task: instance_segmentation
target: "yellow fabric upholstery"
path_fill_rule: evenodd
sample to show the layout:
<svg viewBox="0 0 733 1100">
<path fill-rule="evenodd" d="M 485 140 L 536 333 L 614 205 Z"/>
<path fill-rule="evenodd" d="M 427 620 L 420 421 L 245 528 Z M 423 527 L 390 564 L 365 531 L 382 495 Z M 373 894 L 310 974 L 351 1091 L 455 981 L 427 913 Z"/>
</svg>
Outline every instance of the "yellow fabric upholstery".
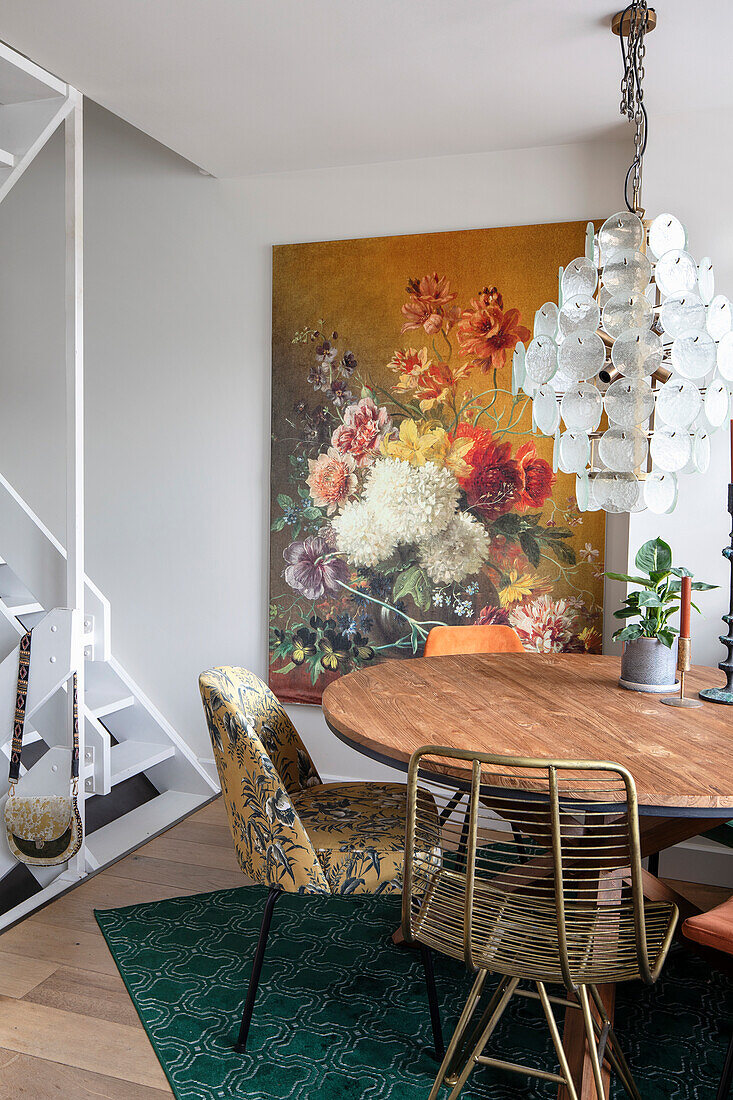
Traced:
<svg viewBox="0 0 733 1100">
<path fill-rule="evenodd" d="M 400 893 L 404 857 L 406 786 L 398 784 L 358 783 L 333 783 L 310 788 L 293 797 L 293 805 L 309 836 L 333 893 Z"/>
<path fill-rule="evenodd" d="M 272 692 L 258 677 L 244 669 L 225 667 L 204 672 L 198 680 L 237 858 L 245 874 L 264 885 L 299 894 L 400 892 L 404 853 L 406 790 L 403 784 L 323 784 L 295 728 Z"/>
</svg>

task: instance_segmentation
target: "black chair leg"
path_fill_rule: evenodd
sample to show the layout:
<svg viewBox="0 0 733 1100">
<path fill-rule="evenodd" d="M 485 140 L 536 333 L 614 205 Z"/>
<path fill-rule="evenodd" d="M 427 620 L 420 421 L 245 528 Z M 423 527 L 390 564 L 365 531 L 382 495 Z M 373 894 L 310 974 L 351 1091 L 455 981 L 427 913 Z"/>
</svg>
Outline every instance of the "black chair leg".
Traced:
<svg viewBox="0 0 733 1100">
<path fill-rule="evenodd" d="M 420 943 L 420 951 L 425 974 L 435 1053 L 438 1060 L 442 1062 L 445 1052 L 435 980 L 432 954 L 431 949 Z"/>
<path fill-rule="evenodd" d="M 239 1036 L 234 1048 L 236 1052 L 242 1053 L 246 1052 L 247 1039 L 260 978 L 271 922 L 274 906 L 282 891 L 272 887 L 267 896 L 256 949 L 244 1008 Z"/>
<path fill-rule="evenodd" d="M 728 1100 L 733 1079 L 733 1036 L 732 1036 L 728 1047 L 722 1075 L 716 1096 L 716 1100 Z"/>
</svg>

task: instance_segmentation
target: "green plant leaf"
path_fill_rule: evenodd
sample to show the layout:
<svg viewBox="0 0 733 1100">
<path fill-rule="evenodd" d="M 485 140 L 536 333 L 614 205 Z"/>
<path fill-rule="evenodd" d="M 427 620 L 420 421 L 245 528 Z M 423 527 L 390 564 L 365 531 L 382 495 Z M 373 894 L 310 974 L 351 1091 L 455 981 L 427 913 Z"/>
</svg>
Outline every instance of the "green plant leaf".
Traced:
<svg viewBox="0 0 733 1100">
<path fill-rule="evenodd" d="M 684 567 L 675 567 L 670 570 L 676 577 L 681 578 L 686 576 L 691 578 L 693 575 L 691 571 Z"/>
<path fill-rule="evenodd" d="M 660 642 L 668 648 L 671 648 L 674 642 L 675 632 L 671 629 L 665 629 L 658 631 L 656 636 Z"/>
<path fill-rule="evenodd" d="M 614 617 L 618 619 L 625 619 L 639 616 L 641 613 L 638 608 L 630 607 L 622 608 L 614 612 Z"/>
<path fill-rule="evenodd" d="M 635 560 L 636 567 L 650 576 L 655 573 L 665 573 L 670 571 L 672 566 L 672 552 L 670 546 L 660 538 L 647 541 L 637 553 Z"/>
<path fill-rule="evenodd" d="M 615 632 L 613 636 L 616 640 L 625 641 L 632 640 L 642 636 L 642 628 L 637 624 L 632 624 Z"/>
<path fill-rule="evenodd" d="M 393 596 L 395 600 L 403 598 L 408 595 L 412 597 L 417 607 L 423 611 L 427 610 L 431 602 L 431 588 L 429 580 L 420 566 L 412 565 L 395 576 L 393 587 Z"/>
<path fill-rule="evenodd" d="M 638 598 L 638 604 L 640 607 L 661 608 L 664 606 L 664 602 L 656 592 L 652 591 L 642 591 L 637 594 Z"/>
<path fill-rule="evenodd" d="M 627 583 L 636 583 L 648 587 L 650 582 L 647 578 L 611 572 L 605 572 L 604 576 L 610 579 Z"/>
<path fill-rule="evenodd" d="M 705 582 L 693 581 L 690 588 L 694 591 L 701 591 L 701 592 L 713 590 L 720 586 L 706 584 Z M 682 580 L 675 580 L 670 583 L 670 590 L 678 594 L 681 592 Z"/>
</svg>

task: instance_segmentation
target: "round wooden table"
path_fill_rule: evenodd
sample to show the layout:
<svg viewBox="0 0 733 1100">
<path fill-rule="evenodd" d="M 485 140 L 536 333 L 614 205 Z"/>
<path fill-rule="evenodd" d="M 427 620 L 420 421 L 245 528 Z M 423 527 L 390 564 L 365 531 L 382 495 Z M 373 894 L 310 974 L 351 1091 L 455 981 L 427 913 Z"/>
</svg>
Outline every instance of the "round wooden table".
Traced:
<svg viewBox="0 0 733 1100">
<path fill-rule="evenodd" d="M 428 744 L 514 756 L 610 761 L 625 766 L 635 778 L 639 803 L 642 855 L 653 857 L 665 848 L 697 836 L 733 815 L 733 725 L 729 708 L 707 702 L 697 710 L 665 706 L 659 696 L 630 692 L 618 687 L 620 660 L 610 656 L 513 654 L 447 656 L 387 662 L 350 674 L 330 684 L 323 693 L 323 715 L 336 736 L 362 754 L 405 771 L 414 750 Z M 592 1096 L 590 1065 L 577 1012 L 567 1010 L 564 1043 L 582 1096 Z M 682 919 L 697 911 L 692 904 L 646 870 L 643 885 L 647 898 L 676 902 Z M 696 697 L 698 690 L 721 682 L 719 670 L 697 667 L 686 678 L 686 695 Z M 449 765 L 432 775 L 437 780 L 462 784 L 462 773 Z M 613 987 L 603 987 L 609 1013 L 613 1013 Z"/>
</svg>

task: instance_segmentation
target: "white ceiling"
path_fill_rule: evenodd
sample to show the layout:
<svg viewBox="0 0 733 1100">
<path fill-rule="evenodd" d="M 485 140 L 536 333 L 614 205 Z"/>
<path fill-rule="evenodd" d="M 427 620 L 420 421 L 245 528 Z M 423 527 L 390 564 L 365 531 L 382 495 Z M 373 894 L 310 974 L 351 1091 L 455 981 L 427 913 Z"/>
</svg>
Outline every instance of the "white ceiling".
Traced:
<svg viewBox="0 0 733 1100">
<path fill-rule="evenodd" d="M 159 141 L 215 175 L 224 177 L 582 141 L 619 129 L 619 43 L 607 27 L 616 5 L 602 0 L 31 0 L 3 0 L 0 10 L 0 38 Z M 733 105 L 733 68 L 730 64 L 733 6 L 729 0 L 658 0 L 659 27 L 648 40 L 646 97 L 651 116 Z"/>
</svg>

